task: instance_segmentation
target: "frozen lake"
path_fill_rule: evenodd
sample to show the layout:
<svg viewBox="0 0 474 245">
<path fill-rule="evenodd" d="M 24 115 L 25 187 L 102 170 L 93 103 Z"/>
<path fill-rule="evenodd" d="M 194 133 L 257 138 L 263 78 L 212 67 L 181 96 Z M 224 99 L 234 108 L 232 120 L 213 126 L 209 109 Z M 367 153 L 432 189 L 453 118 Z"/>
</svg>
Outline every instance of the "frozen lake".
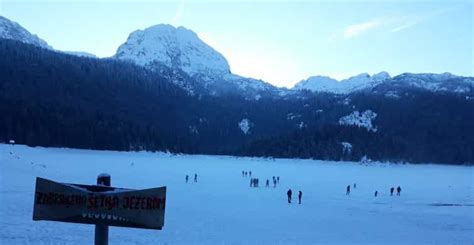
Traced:
<svg viewBox="0 0 474 245">
<path fill-rule="evenodd" d="M 110 227 L 110 244 L 444 244 L 474 244 L 474 168 L 466 166 L 371 164 L 282 159 L 241 158 L 222 156 L 195 156 L 140 152 L 136 153 L 48 148 L 32 148 L 20 145 L 15 146 L 0 144 L 0 244 L 94 244 L 94 225 L 89 225 L 44 221 L 32 221 L 32 215 L 35 181 L 36 176 L 60 182 L 87 184 L 94 184 L 98 174 L 105 172 L 112 175 L 112 186 L 140 189 L 167 186 L 165 225 L 163 231 Z M 249 177 L 242 177 L 244 169 L 260 179 L 260 188 L 249 188 Z M 280 176 L 280 183 L 275 187 L 265 188 L 265 179 L 272 181 L 272 176 Z M 393 186 L 402 188 L 401 196 L 390 196 L 389 189 Z M 293 192 L 294 203 L 287 204 L 286 193 L 290 187 Z M 346 197 L 346 185 L 357 183 L 357 187 Z M 302 205 L 296 204 L 299 189 L 303 192 Z M 198 183 L 193 182 L 193 174 L 198 173 Z M 190 176 L 190 183 L 185 183 L 185 174 Z M 373 197 L 377 189 L 380 196 Z"/>
</svg>

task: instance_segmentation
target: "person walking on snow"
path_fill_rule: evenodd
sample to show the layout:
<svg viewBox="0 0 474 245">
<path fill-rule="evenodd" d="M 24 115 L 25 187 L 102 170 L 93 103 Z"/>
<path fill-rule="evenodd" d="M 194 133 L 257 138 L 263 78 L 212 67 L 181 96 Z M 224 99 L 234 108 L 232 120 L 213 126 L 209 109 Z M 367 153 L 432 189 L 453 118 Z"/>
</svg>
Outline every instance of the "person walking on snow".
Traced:
<svg viewBox="0 0 474 245">
<path fill-rule="evenodd" d="M 287 191 L 288 203 L 291 203 L 292 193 L 291 189 L 290 189 Z"/>
<path fill-rule="evenodd" d="M 185 178 L 186 183 L 188 183 L 189 177 L 187 174 Z"/>
<path fill-rule="evenodd" d="M 378 191 L 375 191 L 374 196 L 375 197 L 377 197 L 378 193 Z"/>
<path fill-rule="evenodd" d="M 195 172 L 194 178 L 194 182 L 197 182 L 197 174 Z"/>
<path fill-rule="evenodd" d="M 267 178 L 266 183 L 266 187 L 269 187 L 269 180 Z"/>
<path fill-rule="evenodd" d="M 302 191 L 299 191 L 298 196 L 299 204 L 301 204 L 302 195 Z"/>
<path fill-rule="evenodd" d="M 346 195 L 349 195 L 350 193 L 350 186 L 349 184 L 346 188 Z"/>
<path fill-rule="evenodd" d="M 356 189 L 356 183 L 354 183 L 353 186 L 354 189 Z"/>
<path fill-rule="evenodd" d="M 390 191 L 390 195 L 393 196 L 394 188 L 395 187 L 391 187 Z"/>
<path fill-rule="evenodd" d="M 399 185 L 397 188 L 397 196 L 400 196 L 401 192 L 401 188 Z"/>
</svg>

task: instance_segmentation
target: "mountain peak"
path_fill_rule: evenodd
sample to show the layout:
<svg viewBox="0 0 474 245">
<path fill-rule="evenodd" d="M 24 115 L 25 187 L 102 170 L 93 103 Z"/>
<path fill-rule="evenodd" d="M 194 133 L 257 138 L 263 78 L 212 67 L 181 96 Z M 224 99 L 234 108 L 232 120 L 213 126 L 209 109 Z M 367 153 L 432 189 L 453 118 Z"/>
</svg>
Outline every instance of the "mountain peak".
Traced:
<svg viewBox="0 0 474 245">
<path fill-rule="evenodd" d="M 378 73 L 371 76 L 367 73 L 362 73 L 344 80 L 339 81 L 326 76 L 313 76 L 305 80 L 301 81 L 294 86 L 294 89 L 299 90 L 306 89 L 317 92 L 324 92 L 341 94 L 350 93 L 359 90 L 374 86 L 385 80 L 390 79 L 390 76 L 387 72 L 383 71 Z"/>
<path fill-rule="evenodd" d="M 228 63 L 224 56 L 202 41 L 197 34 L 192 31 L 181 26 L 177 28 L 168 24 L 159 24 L 147 28 L 143 30 L 137 30 L 131 33 L 126 42 L 119 47 L 115 56 L 117 58 L 126 60 L 130 60 L 136 64 L 152 68 L 157 62 L 171 68 L 178 68 L 190 75 L 201 74 L 213 74 L 222 75 L 230 73 L 230 68 Z"/>
<path fill-rule="evenodd" d="M 21 42 L 34 45 L 40 47 L 48 49 L 52 49 L 52 47 L 48 45 L 45 41 L 41 39 L 37 36 L 31 33 L 19 24 L 4 17 L 0 15 L 0 38 L 16 40 Z"/>
</svg>

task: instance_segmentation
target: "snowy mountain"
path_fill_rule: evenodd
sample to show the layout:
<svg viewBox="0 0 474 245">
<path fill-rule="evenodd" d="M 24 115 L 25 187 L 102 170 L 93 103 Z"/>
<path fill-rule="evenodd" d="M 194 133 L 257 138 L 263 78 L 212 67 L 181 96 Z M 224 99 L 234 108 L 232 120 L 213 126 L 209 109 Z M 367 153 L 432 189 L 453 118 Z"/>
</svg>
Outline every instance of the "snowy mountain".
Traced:
<svg viewBox="0 0 474 245">
<path fill-rule="evenodd" d="M 183 27 L 174 27 L 170 25 L 160 24 L 145 29 L 132 32 L 129 36 L 126 42 L 119 47 L 114 57 L 118 59 L 130 61 L 134 63 L 162 73 L 166 73 L 173 82 L 187 90 L 189 94 L 195 94 L 197 90 L 203 89 L 208 93 L 213 95 L 222 93 L 235 92 L 242 92 L 246 97 L 259 98 L 261 91 L 277 90 L 274 86 L 259 80 L 239 76 L 231 73 L 229 65 L 225 57 L 201 40 L 196 33 Z M 196 84 L 190 83 L 183 74 L 176 76 L 182 71 L 196 82 Z"/>
<path fill-rule="evenodd" d="M 156 61 L 171 68 L 178 68 L 184 71 L 190 75 L 201 74 L 220 75 L 230 73 L 230 69 L 226 59 L 223 56 L 201 40 L 194 32 L 183 27 L 176 28 L 170 25 L 160 24 L 145 29 L 132 32 L 129 36 L 127 41 L 119 47 L 115 56 L 118 59 L 130 60 L 139 65 L 152 67 Z"/>
<path fill-rule="evenodd" d="M 23 42 L 24 43 L 30 44 L 44 48 L 48 49 L 52 49 L 52 47 L 48 45 L 46 41 L 43 40 L 36 35 L 32 34 L 27 30 L 17 23 L 10 20 L 0 15 L 0 38 L 7 39 L 11 39 Z"/>
<path fill-rule="evenodd" d="M 6 39 L 10 39 L 37 46 L 40 47 L 56 51 L 82 57 L 97 58 L 94 54 L 89 53 L 80 51 L 64 51 L 56 50 L 52 47 L 45 41 L 37 36 L 31 33 L 19 24 L 4 17 L 0 16 L 0 38 Z"/>
<path fill-rule="evenodd" d="M 414 88 L 426 90 L 433 92 L 445 92 L 466 93 L 473 92 L 474 82 L 474 77 L 467 77 L 457 76 L 447 72 L 439 74 L 425 73 L 416 74 L 412 73 L 404 73 L 399 75 L 395 77 L 387 84 L 393 87 L 406 88 Z"/>
<path fill-rule="evenodd" d="M 386 72 L 381 72 L 371 76 L 367 73 L 363 73 L 344 80 L 339 81 L 326 76 L 315 76 L 311 77 L 306 80 L 301 81 L 294 86 L 293 90 L 304 90 L 304 89 L 316 92 L 323 92 L 339 94 L 346 94 L 354 92 L 360 90 L 373 87 L 388 79 L 390 79 L 390 75 Z"/>
<path fill-rule="evenodd" d="M 431 73 L 404 73 L 392 78 L 387 72 L 381 72 L 371 76 L 367 73 L 363 73 L 345 80 L 338 81 L 329 77 L 321 76 L 313 76 L 296 84 L 293 89 L 296 90 L 309 90 L 315 92 L 324 92 L 338 94 L 348 94 L 359 91 L 368 89 L 383 90 L 388 93 L 387 96 L 392 97 L 397 96 L 396 90 L 405 89 L 419 89 L 434 92 L 468 93 L 473 91 L 474 82 L 474 78 L 458 76 L 448 73 L 435 74 Z"/>
</svg>

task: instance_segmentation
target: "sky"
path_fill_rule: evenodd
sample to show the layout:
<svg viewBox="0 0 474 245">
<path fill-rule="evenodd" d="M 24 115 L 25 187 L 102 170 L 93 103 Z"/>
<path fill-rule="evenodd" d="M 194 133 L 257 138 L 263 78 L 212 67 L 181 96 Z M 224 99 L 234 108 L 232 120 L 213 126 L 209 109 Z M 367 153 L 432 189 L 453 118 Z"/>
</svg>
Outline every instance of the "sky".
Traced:
<svg viewBox="0 0 474 245">
<path fill-rule="evenodd" d="M 426 72 L 433 73 L 450 72 L 457 75 L 474 76 L 474 41 L 473 20 L 474 4 L 472 0 L 462 1 L 432 1 L 384 0 L 286 1 L 273 0 L 251 1 L 247 0 L 213 1 L 184 0 L 180 1 L 111 1 L 52 0 L 46 1 L 0 0 L 0 15 L 18 23 L 47 42 L 56 49 L 67 51 L 85 51 L 101 57 L 112 56 L 132 31 L 163 23 L 186 27 L 197 33 L 200 38 L 226 57 L 233 73 L 266 81 L 277 86 L 291 87 L 296 83 L 313 75 L 321 75 L 342 79 L 366 72 L 370 74 L 386 71 L 393 76 L 405 72 L 422 73 Z"/>
</svg>

